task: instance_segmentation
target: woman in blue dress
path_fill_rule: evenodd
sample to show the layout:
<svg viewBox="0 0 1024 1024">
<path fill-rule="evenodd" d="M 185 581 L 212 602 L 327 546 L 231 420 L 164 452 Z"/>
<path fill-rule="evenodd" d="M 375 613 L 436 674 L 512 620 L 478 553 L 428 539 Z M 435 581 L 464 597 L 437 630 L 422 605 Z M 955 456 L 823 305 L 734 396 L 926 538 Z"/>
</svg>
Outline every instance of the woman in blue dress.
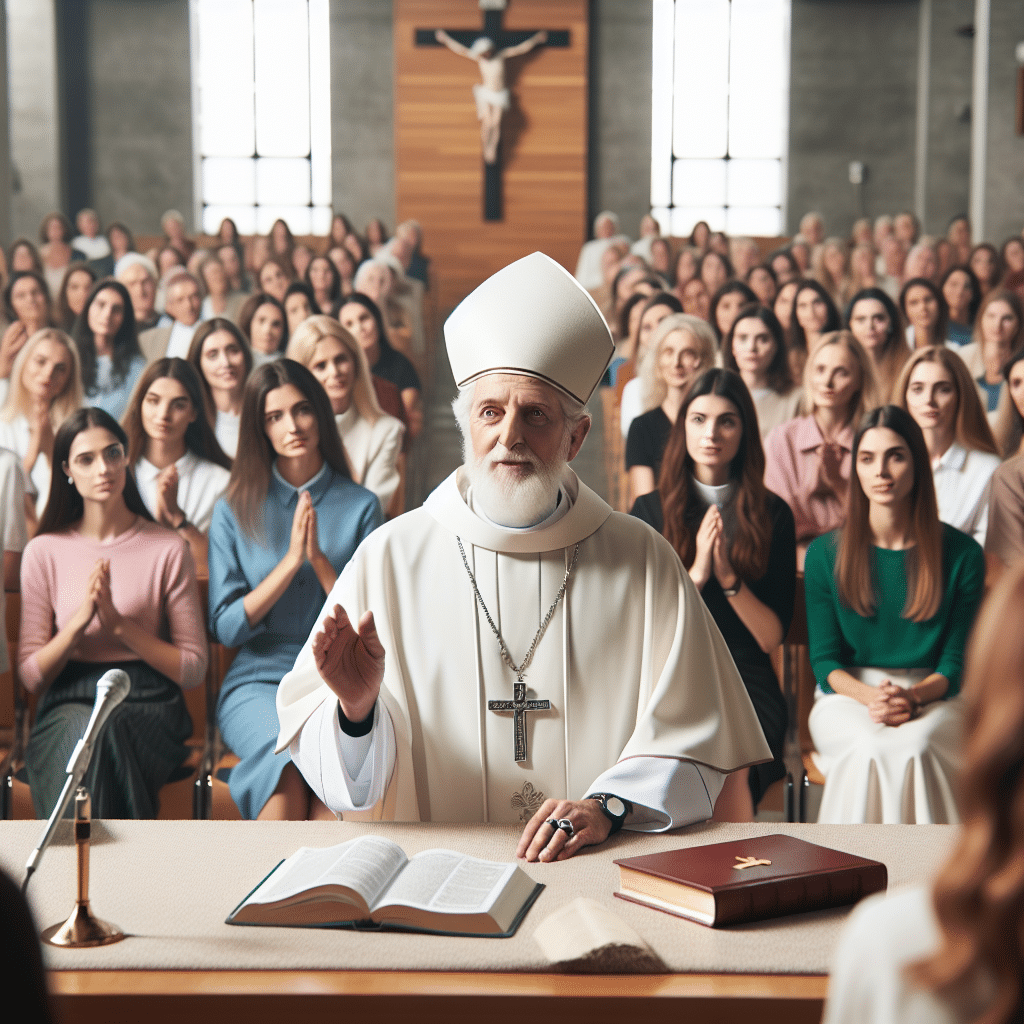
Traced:
<svg viewBox="0 0 1024 1024">
<path fill-rule="evenodd" d="M 275 704 L 277 688 L 317 621 L 328 592 L 361 541 L 383 522 L 379 500 L 351 479 L 326 393 L 306 367 L 284 358 L 256 369 L 245 386 L 240 425 L 240 442 L 227 492 L 215 507 L 209 535 L 209 601 L 212 632 L 223 645 L 241 648 L 220 689 L 217 717 L 222 736 L 241 761 L 230 774 L 230 791 L 244 819 L 293 819 L 334 816 L 314 797 L 286 752 L 274 753 L 279 728 Z"/>
</svg>

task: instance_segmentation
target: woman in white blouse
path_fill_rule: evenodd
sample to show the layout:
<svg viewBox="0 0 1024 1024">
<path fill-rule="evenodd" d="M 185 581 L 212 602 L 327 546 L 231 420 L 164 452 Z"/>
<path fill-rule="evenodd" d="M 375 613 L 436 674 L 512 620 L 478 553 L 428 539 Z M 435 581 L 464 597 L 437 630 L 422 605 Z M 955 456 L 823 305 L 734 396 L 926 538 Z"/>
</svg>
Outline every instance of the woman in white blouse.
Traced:
<svg viewBox="0 0 1024 1024">
<path fill-rule="evenodd" d="M 77 348 L 64 332 L 53 328 L 42 328 L 30 337 L 17 355 L 12 368 L 10 390 L 0 413 L 0 446 L 14 451 L 21 459 L 26 478 L 30 482 L 26 492 L 26 515 L 31 528 L 46 505 L 50 489 L 52 452 L 55 432 L 68 415 L 83 405 L 83 393 Z"/>
<path fill-rule="evenodd" d="M 332 317 L 318 314 L 308 318 L 300 324 L 289 343 L 287 356 L 308 368 L 324 388 L 330 401 L 353 480 L 376 494 L 385 514 L 400 484 L 399 464 L 404 427 L 397 419 L 384 413 L 376 398 L 365 353 L 355 338 Z"/>
<path fill-rule="evenodd" d="M 906 363 L 894 388 L 893 401 L 908 411 L 922 430 L 931 460 L 940 520 L 972 536 L 984 546 L 987 524 L 991 477 L 1000 464 L 998 450 L 975 387 L 965 364 L 953 350 L 939 345 L 917 350 Z"/>
<path fill-rule="evenodd" d="M 253 367 L 253 357 L 247 341 L 239 328 L 227 318 L 215 318 L 200 325 L 193 336 L 187 360 L 199 374 L 207 400 L 204 408 L 211 417 L 217 441 L 223 451 L 233 460 L 237 451 L 241 406 L 246 381 Z"/>
<path fill-rule="evenodd" d="M 224 492 L 229 482 L 231 461 L 218 444 L 206 412 L 201 382 L 194 368 L 186 360 L 165 357 L 151 364 L 141 376 L 124 417 L 123 425 L 128 438 L 128 456 L 142 500 L 156 522 L 175 530 L 189 543 L 200 575 L 205 575 L 208 533 L 215 503 Z"/>
</svg>

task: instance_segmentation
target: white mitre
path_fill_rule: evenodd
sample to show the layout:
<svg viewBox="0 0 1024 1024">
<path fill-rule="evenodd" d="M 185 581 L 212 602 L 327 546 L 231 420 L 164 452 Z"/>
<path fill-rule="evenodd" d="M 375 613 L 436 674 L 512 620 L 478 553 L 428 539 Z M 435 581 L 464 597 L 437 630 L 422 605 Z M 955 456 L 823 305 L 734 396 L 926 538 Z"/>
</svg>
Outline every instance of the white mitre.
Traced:
<svg viewBox="0 0 1024 1024">
<path fill-rule="evenodd" d="M 585 406 L 601 379 L 615 351 L 612 336 L 595 300 L 560 264 L 539 251 L 514 262 L 487 279 L 457 306 L 444 325 L 447 350 L 456 384 L 460 389 L 488 373 L 513 373 L 533 377 L 552 384 Z"/>
</svg>

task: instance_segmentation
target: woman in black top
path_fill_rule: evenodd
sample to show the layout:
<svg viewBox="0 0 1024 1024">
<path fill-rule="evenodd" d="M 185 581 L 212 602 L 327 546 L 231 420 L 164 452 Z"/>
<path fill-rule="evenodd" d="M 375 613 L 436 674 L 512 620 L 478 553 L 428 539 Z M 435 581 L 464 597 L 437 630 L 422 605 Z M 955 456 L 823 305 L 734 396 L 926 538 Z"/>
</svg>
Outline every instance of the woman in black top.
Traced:
<svg viewBox="0 0 1024 1024">
<path fill-rule="evenodd" d="M 724 806 L 720 797 L 715 817 L 749 821 L 765 789 L 786 774 L 782 758 L 788 710 L 769 655 L 783 640 L 791 621 L 795 588 L 795 533 L 793 516 L 786 502 L 763 487 L 764 457 L 753 403 L 746 385 L 736 373 L 718 368 L 707 371 L 693 383 L 670 435 L 656 490 L 638 499 L 631 513 L 664 534 L 678 553 L 717 624 L 736 663 L 775 760 L 746 770 L 750 794 L 733 789 Z"/>
</svg>

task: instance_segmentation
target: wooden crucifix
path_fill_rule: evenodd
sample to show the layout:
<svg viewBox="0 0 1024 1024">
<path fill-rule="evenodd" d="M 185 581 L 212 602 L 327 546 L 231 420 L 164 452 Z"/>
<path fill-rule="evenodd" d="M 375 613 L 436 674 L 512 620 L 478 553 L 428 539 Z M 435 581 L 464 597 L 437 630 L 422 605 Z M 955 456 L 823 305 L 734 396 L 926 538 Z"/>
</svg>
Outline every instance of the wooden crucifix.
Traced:
<svg viewBox="0 0 1024 1024">
<path fill-rule="evenodd" d="M 484 167 L 484 221 L 501 221 L 503 216 L 500 142 L 501 138 L 501 121 L 511 102 L 511 95 L 506 83 L 505 62 L 508 58 L 524 54 L 541 45 L 560 48 L 569 47 L 569 30 L 548 31 L 524 30 L 506 31 L 501 24 L 505 0 L 479 0 L 484 18 L 483 31 L 471 30 L 417 29 L 415 35 L 416 46 L 445 46 L 458 55 L 476 61 L 480 69 L 482 82 L 472 87 L 480 125 Z"/>
<path fill-rule="evenodd" d="M 528 750 L 526 724 L 526 711 L 550 710 L 551 706 L 550 700 L 526 700 L 526 685 L 522 682 L 514 682 L 513 700 L 509 701 L 492 700 L 488 701 L 488 711 L 512 711 L 514 715 L 514 758 L 517 763 L 527 761 Z"/>
</svg>

